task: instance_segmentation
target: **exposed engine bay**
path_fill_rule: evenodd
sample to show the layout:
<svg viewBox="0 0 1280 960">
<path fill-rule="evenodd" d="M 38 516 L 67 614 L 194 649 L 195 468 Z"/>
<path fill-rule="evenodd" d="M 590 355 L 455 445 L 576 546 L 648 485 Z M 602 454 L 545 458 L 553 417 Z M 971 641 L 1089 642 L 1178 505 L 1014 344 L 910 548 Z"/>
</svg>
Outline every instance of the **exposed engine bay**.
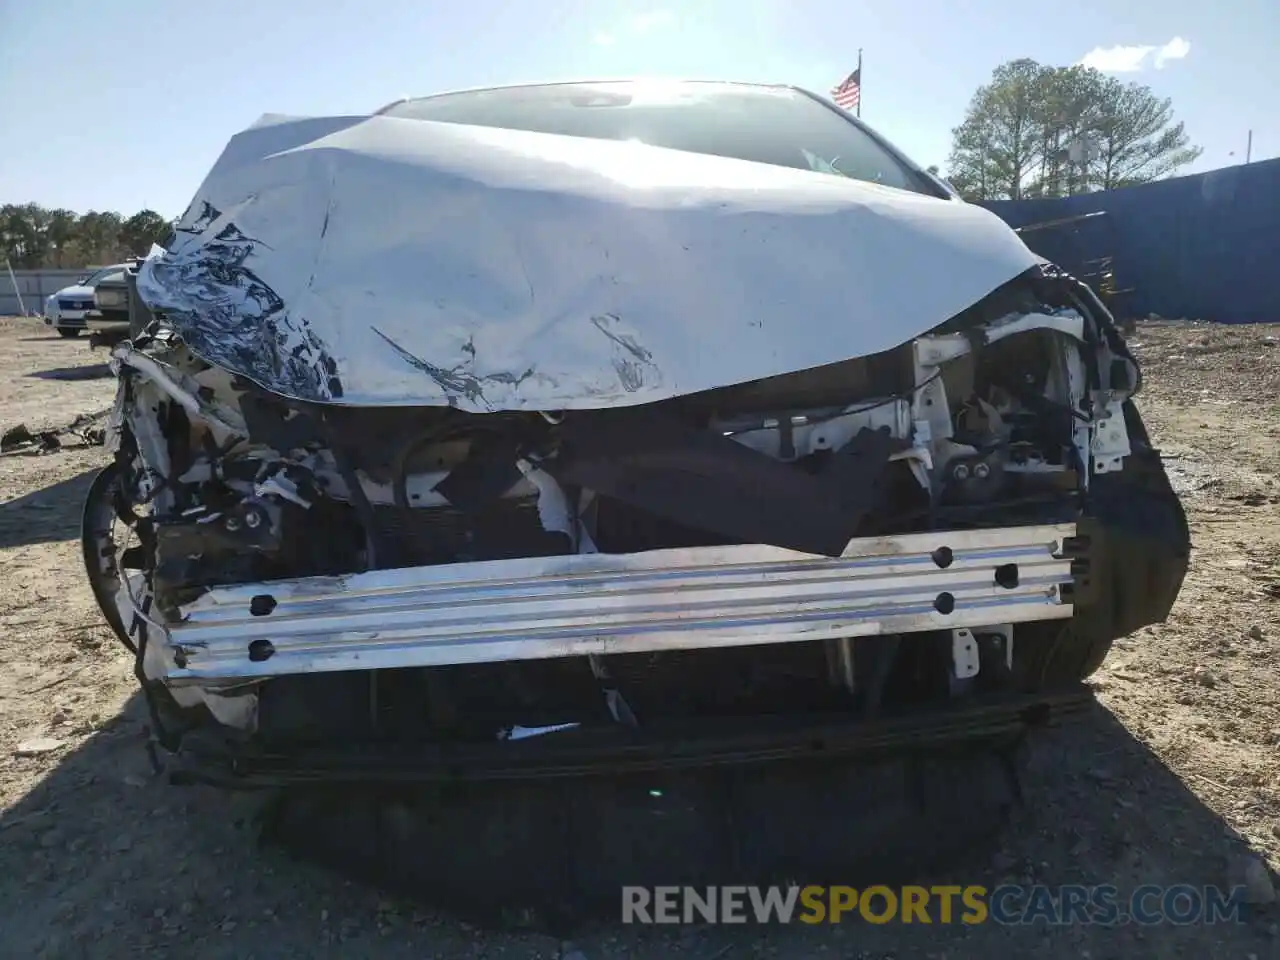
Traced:
<svg viewBox="0 0 1280 960">
<path fill-rule="evenodd" d="M 475 744 L 613 726 L 641 732 L 654 723 L 760 717 L 880 716 L 981 695 L 1064 689 L 1097 665 L 1052 663 L 1080 603 L 1096 607 L 1100 540 L 1090 513 L 1100 484 L 1141 473 L 1151 452 L 1130 401 L 1140 382 L 1135 364 L 1088 287 L 1039 267 L 930 333 L 883 354 L 625 409 L 471 413 L 447 407 L 349 408 L 287 400 L 195 357 L 163 320 L 113 353 L 120 384 L 113 424 L 116 463 L 85 528 L 96 594 L 137 658 L 141 683 L 183 718 L 160 723 L 171 731 L 204 724 L 277 750 L 320 744 Z M 1093 651 L 1139 624 L 1164 616 L 1181 576 L 1103 612 L 1085 643 Z"/>
</svg>

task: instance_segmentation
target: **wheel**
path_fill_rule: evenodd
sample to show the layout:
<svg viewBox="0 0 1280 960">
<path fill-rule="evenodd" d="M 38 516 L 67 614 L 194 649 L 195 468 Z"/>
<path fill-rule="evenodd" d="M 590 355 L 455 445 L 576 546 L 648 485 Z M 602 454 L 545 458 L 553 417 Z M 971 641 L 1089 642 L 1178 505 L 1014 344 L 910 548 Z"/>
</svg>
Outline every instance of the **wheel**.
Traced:
<svg viewBox="0 0 1280 960">
<path fill-rule="evenodd" d="M 136 655 L 137 649 L 123 618 L 116 598 L 122 586 L 121 573 L 117 565 L 121 531 L 124 526 L 117 512 L 116 503 L 120 474 L 116 465 L 111 464 L 101 471 L 91 485 L 86 498 L 82 522 L 82 553 L 91 589 L 105 619 L 123 645 Z"/>
<path fill-rule="evenodd" d="M 79 328 L 58 327 L 57 331 L 60 336 L 68 339 L 77 338 L 81 332 Z"/>
<path fill-rule="evenodd" d="M 1078 623 L 1072 620 L 1038 622 L 1014 627 L 1014 673 L 1019 688 L 1027 692 L 1050 692 L 1068 688 L 1088 678 L 1101 666 L 1117 637 L 1108 628 L 1110 624 L 1091 622 L 1086 611 Z"/>
</svg>

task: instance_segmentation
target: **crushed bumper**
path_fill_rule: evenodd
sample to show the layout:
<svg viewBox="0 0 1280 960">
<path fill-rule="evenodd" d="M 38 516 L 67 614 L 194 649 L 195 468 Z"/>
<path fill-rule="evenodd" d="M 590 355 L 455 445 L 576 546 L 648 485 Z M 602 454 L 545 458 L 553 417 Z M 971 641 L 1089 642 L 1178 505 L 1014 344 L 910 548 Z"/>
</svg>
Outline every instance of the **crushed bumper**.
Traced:
<svg viewBox="0 0 1280 960">
<path fill-rule="evenodd" d="M 594 554 L 469 563 L 238 585 L 213 589 L 180 611 L 182 620 L 167 627 L 170 661 L 164 680 L 169 686 L 221 686 L 274 677 L 324 672 L 405 668 L 679 649 L 712 648 L 915 632 L 1071 618 L 1073 582 L 1070 542 L 1077 532 L 1074 523 L 853 539 L 841 558 L 818 557 L 765 546 L 707 547 L 618 555 Z"/>
</svg>

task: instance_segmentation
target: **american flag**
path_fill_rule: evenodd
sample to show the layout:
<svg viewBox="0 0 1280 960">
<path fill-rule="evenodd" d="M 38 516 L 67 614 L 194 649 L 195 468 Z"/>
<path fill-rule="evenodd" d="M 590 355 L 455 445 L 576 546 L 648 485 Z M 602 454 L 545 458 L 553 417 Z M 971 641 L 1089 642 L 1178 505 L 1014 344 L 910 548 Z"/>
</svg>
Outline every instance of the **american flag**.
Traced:
<svg viewBox="0 0 1280 960">
<path fill-rule="evenodd" d="M 832 88 L 831 95 L 835 103 L 843 109 L 852 110 L 859 106 L 861 90 L 860 81 L 861 66 L 852 72 L 844 81 Z"/>
</svg>

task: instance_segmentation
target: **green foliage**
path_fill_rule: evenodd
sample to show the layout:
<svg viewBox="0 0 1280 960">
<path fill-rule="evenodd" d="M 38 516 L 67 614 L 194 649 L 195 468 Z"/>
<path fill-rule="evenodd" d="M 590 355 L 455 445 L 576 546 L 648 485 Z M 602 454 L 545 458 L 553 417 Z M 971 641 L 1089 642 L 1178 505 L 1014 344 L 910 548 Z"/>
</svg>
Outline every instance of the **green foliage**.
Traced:
<svg viewBox="0 0 1280 960">
<path fill-rule="evenodd" d="M 170 230 L 170 223 L 153 210 L 144 209 L 126 220 L 119 230 L 119 240 L 132 255 L 139 256 L 145 255 L 153 245 L 163 241 Z"/>
<path fill-rule="evenodd" d="M 947 179 L 968 199 L 1055 197 L 1146 182 L 1166 176 L 1198 158 L 1201 148 L 1191 146 L 1182 122 L 1174 123 L 1171 101 L 1157 98 L 1147 86 L 1121 82 L 1094 69 L 1082 67 L 1048 67 L 1026 58 L 1002 65 L 994 71 L 990 82 L 976 90 L 962 123 L 954 129 Z M 1073 160 L 1070 146 L 1086 141 L 1096 148 L 1093 156 Z"/>
<path fill-rule="evenodd" d="M 161 242 L 169 232 L 170 223 L 150 209 L 138 212 L 126 220 L 119 213 L 91 211 L 82 215 L 63 209 L 48 209 L 33 203 L 0 205 L 0 257 L 6 257 L 15 269 L 44 267 L 73 268 L 118 262 L 129 256 L 146 254 L 153 243 Z"/>
</svg>

